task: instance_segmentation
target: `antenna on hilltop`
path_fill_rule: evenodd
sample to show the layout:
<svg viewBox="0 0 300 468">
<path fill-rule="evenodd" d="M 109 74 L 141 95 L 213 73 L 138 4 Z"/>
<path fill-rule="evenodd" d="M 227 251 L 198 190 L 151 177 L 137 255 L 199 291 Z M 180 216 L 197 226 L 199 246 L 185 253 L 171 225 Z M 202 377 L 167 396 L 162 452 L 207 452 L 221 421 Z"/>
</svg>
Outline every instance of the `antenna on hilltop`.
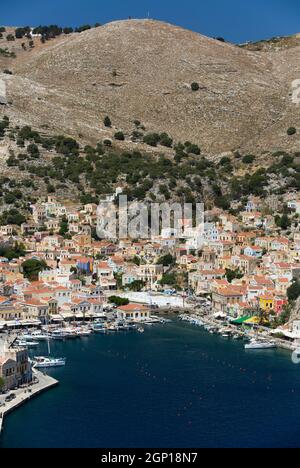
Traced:
<svg viewBox="0 0 300 468">
<path fill-rule="evenodd" d="M 150 19 L 150 12 L 148 10 L 147 14 L 147 18 Z"/>
</svg>

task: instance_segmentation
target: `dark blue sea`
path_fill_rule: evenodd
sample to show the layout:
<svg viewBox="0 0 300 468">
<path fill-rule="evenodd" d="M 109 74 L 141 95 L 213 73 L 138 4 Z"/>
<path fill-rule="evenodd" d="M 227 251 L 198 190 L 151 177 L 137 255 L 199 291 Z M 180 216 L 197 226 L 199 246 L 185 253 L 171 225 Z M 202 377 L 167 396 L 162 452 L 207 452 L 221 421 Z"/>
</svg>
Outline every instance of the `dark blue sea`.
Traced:
<svg viewBox="0 0 300 468">
<path fill-rule="evenodd" d="M 300 365 L 292 364 L 290 354 L 281 350 L 245 351 L 243 342 L 238 342 L 211 335 L 199 328 L 175 321 L 169 324 L 148 327 L 144 333 L 119 333 L 108 335 L 95 335 L 87 338 L 52 343 L 53 354 L 67 357 L 67 364 L 65 368 L 52 369 L 49 373 L 60 381 L 59 386 L 41 395 L 5 418 L 3 432 L 0 438 L 0 447 L 99 447 L 120 448 L 143 447 L 147 448 L 234 447 L 300 447 Z M 38 351 L 39 355 L 47 351 L 43 343 Z"/>
</svg>

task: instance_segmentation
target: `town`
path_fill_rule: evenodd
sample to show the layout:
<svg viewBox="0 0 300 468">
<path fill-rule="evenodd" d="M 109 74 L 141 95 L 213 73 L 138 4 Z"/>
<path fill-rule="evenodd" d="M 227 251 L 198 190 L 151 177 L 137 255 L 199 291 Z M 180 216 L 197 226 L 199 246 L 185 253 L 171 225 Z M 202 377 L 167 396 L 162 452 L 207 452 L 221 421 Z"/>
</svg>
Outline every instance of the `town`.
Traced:
<svg viewBox="0 0 300 468">
<path fill-rule="evenodd" d="M 300 234 L 297 221 L 300 211 L 300 200 L 291 194 L 284 201 L 290 216 L 296 219 L 289 232 L 283 233 L 274 220 L 278 201 L 274 199 L 267 201 L 251 195 L 242 212 L 235 216 L 219 208 L 205 212 L 205 223 L 200 237 L 196 228 L 185 229 L 185 238 L 178 238 L 172 229 L 163 231 L 155 239 L 143 240 L 134 239 L 102 240 L 92 235 L 98 222 L 96 203 L 83 205 L 61 201 L 50 195 L 31 206 L 31 216 L 21 225 L 4 225 L 0 227 L 1 243 L 0 276 L 0 328 L 4 341 L 10 339 L 12 345 L 0 357 L 0 381 L 4 392 L 29 382 L 32 375 L 26 352 L 26 339 L 64 338 L 74 336 L 86 336 L 90 333 L 135 328 L 144 331 L 139 325 L 157 321 L 164 312 L 174 311 L 190 321 L 205 317 L 206 322 L 216 325 L 216 320 L 227 321 L 229 326 L 255 326 L 286 343 L 288 349 L 294 349 L 300 337 L 300 323 L 295 302 L 299 295 L 300 262 Z M 113 201 L 120 191 L 108 198 Z M 24 365 L 19 365 L 19 351 Z"/>
</svg>

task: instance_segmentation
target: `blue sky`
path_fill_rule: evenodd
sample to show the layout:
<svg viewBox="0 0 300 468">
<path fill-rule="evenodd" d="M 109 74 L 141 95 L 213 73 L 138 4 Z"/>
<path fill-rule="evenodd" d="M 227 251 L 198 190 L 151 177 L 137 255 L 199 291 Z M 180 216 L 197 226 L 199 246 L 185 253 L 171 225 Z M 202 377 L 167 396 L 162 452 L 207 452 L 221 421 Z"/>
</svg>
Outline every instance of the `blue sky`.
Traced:
<svg viewBox="0 0 300 468">
<path fill-rule="evenodd" d="M 90 23 L 100 22 L 102 24 L 117 19 L 126 19 L 130 16 L 134 18 L 145 18 L 149 14 L 151 18 L 162 20 L 211 36 L 221 36 L 233 42 L 240 42 L 272 37 L 278 35 L 286 35 L 300 32 L 300 0 L 186 0 L 182 1 L 176 0 L 45 0 L 12 0 L 2 2 L 0 24 L 22 26 L 22 25 L 57 24 L 63 26 L 75 26 Z"/>
</svg>

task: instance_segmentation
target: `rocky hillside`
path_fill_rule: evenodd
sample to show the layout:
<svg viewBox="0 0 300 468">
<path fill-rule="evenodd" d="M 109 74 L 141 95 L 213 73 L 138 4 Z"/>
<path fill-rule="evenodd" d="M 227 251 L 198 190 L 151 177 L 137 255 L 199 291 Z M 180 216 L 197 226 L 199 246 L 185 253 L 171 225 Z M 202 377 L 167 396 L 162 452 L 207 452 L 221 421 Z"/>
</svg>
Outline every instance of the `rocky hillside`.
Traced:
<svg viewBox="0 0 300 468">
<path fill-rule="evenodd" d="M 130 20 L 115 22 L 77 34 L 63 35 L 44 44 L 35 38 L 33 47 L 24 51 L 19 40 L 7 42 L 4 36 L 0 43 L 0 48 L 13 48 L 17 58 L 0 55 L 0 68 L 9 70 L 13 73 L 3 75 L 7 83 L 9 105 L 4 111 L 16 125 L 30 125 L 35 129 L 57 134 L 63 133 L 85 142 L 94 144 L 113 135 L 118 129 L 125 133 L 124 147 L 133 147 L 130 136 L 135 127 L 134 121 L 139 119 L 145 132 L 167 132 L 175 142 L 188 140 L 199 145 L 203 152 L 211 156 L 238 149 L 242 152 L 261 153 L 280 149 L 294 151 L 298 150 L 300 145 L 298 133 L 288 136 L 287 129 L 293 127 L 300 129 L 300 117 L 299 108 L 291 102 L 291 82 L 300 76 L 300 46 L 274 51 L 253 51 L 206 37 L 165 23 L 147 20 Z M 112 129 L 103 126 L 103 118 L 107 115 L 112 119 Z M 191 89 L 192 82 L 199 85 L 195 91 Z"/>
</svg>

